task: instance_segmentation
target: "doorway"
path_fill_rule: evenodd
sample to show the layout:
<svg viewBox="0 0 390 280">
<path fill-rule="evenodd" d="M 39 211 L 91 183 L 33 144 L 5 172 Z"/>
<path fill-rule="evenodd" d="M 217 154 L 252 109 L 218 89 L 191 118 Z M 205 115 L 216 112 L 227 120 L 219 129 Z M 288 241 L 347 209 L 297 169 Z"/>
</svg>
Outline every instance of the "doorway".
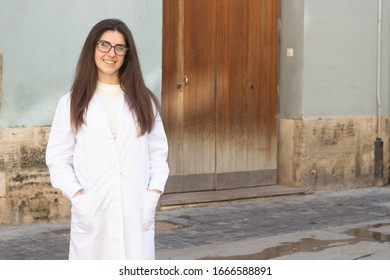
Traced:
<svg viewBox="0 0 390 280">
<path fill-rule="evenodd" d="M 166 192 L 180 192 L 237 188 L 277 184 L 277 97 L 278 75 L 278 27 L 279 7 L 278 0 L 164 0 L 163 5 L 163 58 L 162 113 L 169 144 L 169 156 L 170 176 L 167 183 Z"/>
</svg>

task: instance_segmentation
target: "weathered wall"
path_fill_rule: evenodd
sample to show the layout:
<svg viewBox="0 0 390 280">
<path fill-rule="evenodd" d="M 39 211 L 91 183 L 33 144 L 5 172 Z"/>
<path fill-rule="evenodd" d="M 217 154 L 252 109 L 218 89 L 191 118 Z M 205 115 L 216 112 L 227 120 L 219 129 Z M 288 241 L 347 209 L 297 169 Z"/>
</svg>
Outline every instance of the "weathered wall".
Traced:
<svg viewBox="0 0 390 280">
<path fill-rule="evenodd" d="M 374 143 L 376 139 L 375 134 L 377 122 L 376 118 L 370 117 L 353 117 L 349 118 L 324 118 L 305 120 L 281 119 L 279 123 L 280 138 L 289 140 L 280 142 L 279 149 L 279 159 L 278 180 L 280 184 L 292 185 L 301 187 L 308 191 L 349 189 L 377 185 L 382 185 L 389 180 L 389 155 L 390 151 L 388 145 L 384 148 L 384 177 L 383 181 L 377 180 L 374 175 Z M 389 139 L 390 123 L 390 117 L 382 120 L 384 124 L 385 138 Z"/>
<path fill-rule="evenodd" d="M 51 187 L 48 171 L 45 162 L 45 151 L 50 127 L 35 127 L 33 128 L 12 128 L 0 130 L 0 225 L 5 224 L 9 224 L 30 223 L 43 220 L 48 221 L 64 220 L 69 218 L 69 201 L 63 196 L 59 190 Z"/>
<path fill-rule="evenodd" d="M 279 97 L 279 134 L 278 175 L 279 183 L 302 187 L 307 190 L 335 190 L 385 184 L 389 182 L 388 174 L 390 137 L 388 124 L 390 112 L 389 92 L 390 60 L 390 1 L 382 1 L 380 71 L 377 71 L 378 61 L 378 9 L 380 1 L 364 0 L 281 0 L 280 92 Z M 378 136 L 384 141 L 384 177 L 379 179 L 374 176 L 374 142 Z M 287 49 L 293 50 L 293 55 L 288 54 Z"/>
</svg>

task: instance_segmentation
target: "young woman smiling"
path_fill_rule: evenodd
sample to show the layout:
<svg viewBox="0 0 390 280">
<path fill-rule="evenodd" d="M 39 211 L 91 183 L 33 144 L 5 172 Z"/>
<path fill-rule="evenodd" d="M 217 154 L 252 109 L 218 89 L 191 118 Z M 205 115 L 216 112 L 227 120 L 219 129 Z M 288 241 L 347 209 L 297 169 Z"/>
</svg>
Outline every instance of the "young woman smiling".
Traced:
<svg viewBox="0 0 390 280">
<path fill-rule="evenodd" d="M 46 161 L 49 168 L 52 185 L 59 188 L 71 201 L 71 231 L 69 259 L 154 259 L 154 222 L 155 212 L 160 196 L 163 192 L 169 171 L 167 163 L 167 141 L 159 111 L 159 102 L 146 86 L 143 78 L 133 37 L 125 23 L 116 19 L 107 19 L 96 24 L 89 33 L 84 44 L 77 67 L 74 82 L 70 92 L 65 95 L 59 100 L 51 129 L 46 155 Z"/>
</svg>

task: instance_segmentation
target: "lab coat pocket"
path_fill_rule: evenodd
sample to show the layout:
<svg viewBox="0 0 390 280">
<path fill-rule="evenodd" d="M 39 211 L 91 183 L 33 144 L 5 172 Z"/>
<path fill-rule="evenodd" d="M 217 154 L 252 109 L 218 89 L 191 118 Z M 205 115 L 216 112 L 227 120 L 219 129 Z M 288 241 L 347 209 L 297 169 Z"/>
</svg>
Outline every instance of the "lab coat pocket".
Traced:
<svg viewBox="0 0 390 280">
<path fill-rule="evenodd" d="M 71 211 L 72 215 L 72 220 L 71 222 L 72 230 L 76 232 L 80 232 L 84 233 L 90 231 L 93 227 L 93 222 L 91 208 L 92 205 L 88 194 L 85 194 L 81 195 L 71 199 L 72 207 Z"/>
<path fill-rule="evenodd" d="M 155 226 L 155 214 L 159 199 L 161 195 L 157 193 L 148 190 L 146 191 L 145 192 L 144 198 L 143 213 L 143 230 L 146 231 L 154 230 Z"/>
</svg>

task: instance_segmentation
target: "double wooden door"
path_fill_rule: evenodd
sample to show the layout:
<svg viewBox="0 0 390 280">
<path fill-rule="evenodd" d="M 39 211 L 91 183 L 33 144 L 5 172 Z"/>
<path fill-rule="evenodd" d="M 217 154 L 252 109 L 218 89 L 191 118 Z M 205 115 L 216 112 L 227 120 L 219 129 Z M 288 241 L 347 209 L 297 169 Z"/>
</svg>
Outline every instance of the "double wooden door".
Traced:
<svg viewBox="0 0 390 280">
<path fill-rule="evenodd" d="M 167 184 L 167 192 L 179 192 L 222 189 L 276 184 L 277 148 L 277 95 L 278 73 L 278 0 L 164 0 L 163 5 L 163 72 L 162 101 L 163 119 L 169 142 L 169 153 L 170 177 Z"/>
</svg>

